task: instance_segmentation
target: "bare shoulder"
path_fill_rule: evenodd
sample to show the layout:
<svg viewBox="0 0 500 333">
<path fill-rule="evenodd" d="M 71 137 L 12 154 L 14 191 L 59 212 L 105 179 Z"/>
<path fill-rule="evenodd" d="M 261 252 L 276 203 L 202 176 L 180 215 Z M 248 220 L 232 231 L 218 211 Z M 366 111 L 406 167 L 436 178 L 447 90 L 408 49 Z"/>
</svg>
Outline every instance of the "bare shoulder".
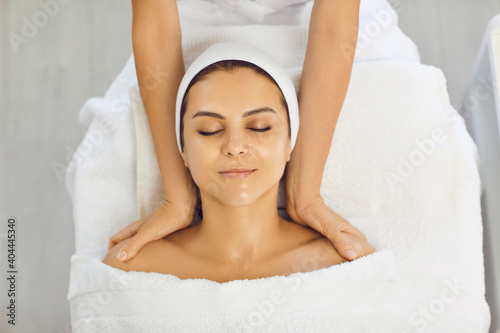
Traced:
<svg viewBox="0 0 500 333">
<path fill-rule="evenodd" d="M 173 249 L 172 243 L 164 239 L 160 239 L 151 242 L 143 246 L 139 251 L 134 258 L 128 260 L 123 262 L 116 258 L 118 252 L 126 241 L 125 240 L 115 245 L 107 254 L 102 261 L 104 263 L 110 266 L 126 271 L 141 271 L 148 272 L 157 271 L 159 267 L 165 263 L 165 259 L 169 257 L 161 254 L 169 253 L 171 249 Z"/>
<path fill-rule="evenodd" d="M 317 261 L 319 267 L 317 268 L 327 267 L 349 261 L 349 260 L 340 255 L 335 247 L 329 239 L 322 235 L 312 242 L 310 248 L 312 259 Z M 377 250 L 365 239 L 353 234 L 345 232 L 341 234 L 345 237 L 345 240 L 353 246 L 358 256 L 355 260 L 359 258 L 373 253 Z"/>
</svg>

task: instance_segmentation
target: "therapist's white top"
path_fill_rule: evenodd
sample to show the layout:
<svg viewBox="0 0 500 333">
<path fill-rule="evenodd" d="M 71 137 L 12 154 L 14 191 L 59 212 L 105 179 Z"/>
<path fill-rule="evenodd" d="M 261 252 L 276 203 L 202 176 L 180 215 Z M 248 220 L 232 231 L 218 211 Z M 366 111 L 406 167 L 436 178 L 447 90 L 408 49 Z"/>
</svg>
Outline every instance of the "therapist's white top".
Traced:
<svg viewBox="0 0 500 333">
<path fill-rule="evenodd" d="M 182 25 L 189 25 L 190 28 L 192 24 L 216 26 L 219 25 L 232 25 L 267 24 L 272 25 L 276 24 L 283 25 L 308 25 L 313 2 L 313 0 L 178 0 L 177 3 Z"/>
</svg>

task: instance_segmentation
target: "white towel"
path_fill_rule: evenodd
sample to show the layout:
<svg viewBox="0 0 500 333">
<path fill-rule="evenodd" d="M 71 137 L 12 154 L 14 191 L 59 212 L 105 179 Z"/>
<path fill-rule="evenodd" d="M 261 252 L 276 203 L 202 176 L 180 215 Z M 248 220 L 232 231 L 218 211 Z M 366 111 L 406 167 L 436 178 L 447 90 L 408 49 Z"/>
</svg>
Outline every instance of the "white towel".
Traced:
<svg viewBox="0 0 500 333">
<path fill-rule="evenodd" d="M 480 185 L 477 169 L 477 149 L 464 127 L 463 119 L 450 107 L 444 76 L 438 68 L 418 64 L 390 61 L 355 64 L 348 95 L 337 126 L 329 157 L 325 166 L 321 192 L 326 203 L 362 231 L 376 248 L 394 251 L 397 265 L 403 279 L 397 283 L 404 292 L 404 314 L 399 313 L 398 318 L 404 318 L 403 327 L 409 332 L 430 331 L 485 332 L 489 326 L 490 314 L 484 298 L 484 272 L 482 252 L 482 229 L 479 199 Z M 152 140 L 143 106 L 140 102 L 133 104 L 136 127 L 143 128 L 137 131 L 137 143 L 144 155 L 137 161 L 138 197 L 143 199 L 139 204 L 142 214 L 149 214 L 161 201 L 160 173 L 155 160 Z M 383 329 L 371 332 L 398 332 L 391 323 Z M 284 191 L 280 186 L 278 206 L 284 208 Z M 137 87 L 131 87 L 130 92 L 132 100 L 139 100 Z M 349 326 L 338 326 L 349 332 L 357 332 Z M 429 317 L 421 311 L 429 311 Z M 465 311 L 471 316 L 462 316 Z"/>
<path fill-rule="evenodd" d="M 72 287 L 68 293 L 72 304 L 71 315 L 75 320 L 72 327 L 75 332 L 278 332 L 331 332 L 336 328 L 344 332 L 382 332 L 390 328 L 402 327 L 404 296 L 399 286 L 398 271 L 391 250 L 385 249 L 354 261 L 310 272 L 250 280 L 237 280 L 221 283 L 203 279 L 180 279 L 172 275 L 140 272 L 125 272 L 102 263 L 99 259 L 80 256 L 72 256 Z"/>
</svg>

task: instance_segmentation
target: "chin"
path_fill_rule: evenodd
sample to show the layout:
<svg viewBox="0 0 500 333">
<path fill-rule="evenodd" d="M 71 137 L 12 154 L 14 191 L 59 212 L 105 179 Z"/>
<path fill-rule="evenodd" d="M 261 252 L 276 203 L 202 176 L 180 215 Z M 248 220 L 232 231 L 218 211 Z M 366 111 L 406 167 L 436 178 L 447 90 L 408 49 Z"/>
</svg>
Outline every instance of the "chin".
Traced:
<svg viewBox="0 0 500 333">
<path fill-rule="evenodd" d="M 233 195 L 231 196 L 226 196 L 223 198 L 217 198 L 218 201 L 223 204 L 229 206 L 237 207 L 242 206 L 246 206 L 251 204 L 256 201 L 256 197 L 252 196 L 244 195 Z"/>
</svg>

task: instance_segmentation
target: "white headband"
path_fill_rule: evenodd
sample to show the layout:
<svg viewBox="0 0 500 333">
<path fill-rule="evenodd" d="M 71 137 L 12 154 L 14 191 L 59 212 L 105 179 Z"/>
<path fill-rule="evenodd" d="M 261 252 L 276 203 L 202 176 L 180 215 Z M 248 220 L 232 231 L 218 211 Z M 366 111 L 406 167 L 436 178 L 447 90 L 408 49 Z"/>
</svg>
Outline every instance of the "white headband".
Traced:
<svg viewBox="0 0 500 333">
<path fill-rule="evenodd" d="M 186 90 L 189 84 L 196 74 L 206 67 L 216 62 L 224 60 L 237 60 L 249 62 L 261 68 L 271 76 L 275 80 L 282 92 L 288 106 L 288 111 L 290 120 L 291 140 L 291 150 L 293 150 L 297 137 L 299 126 L 298 101 L 294 85 L 291 79 L 284 69 L 268 54 L 259 48 L 247 44 L 236 42 L 224 42 L 214 44 L 207 49 L 199 56 L 194 61 L 187 70 L 180 84 L 176 101 L 176 133 L 179 152 L 182 152 L 181 146 L 180 125 L 180 114 L 182 101 Z"/>
</svg>

